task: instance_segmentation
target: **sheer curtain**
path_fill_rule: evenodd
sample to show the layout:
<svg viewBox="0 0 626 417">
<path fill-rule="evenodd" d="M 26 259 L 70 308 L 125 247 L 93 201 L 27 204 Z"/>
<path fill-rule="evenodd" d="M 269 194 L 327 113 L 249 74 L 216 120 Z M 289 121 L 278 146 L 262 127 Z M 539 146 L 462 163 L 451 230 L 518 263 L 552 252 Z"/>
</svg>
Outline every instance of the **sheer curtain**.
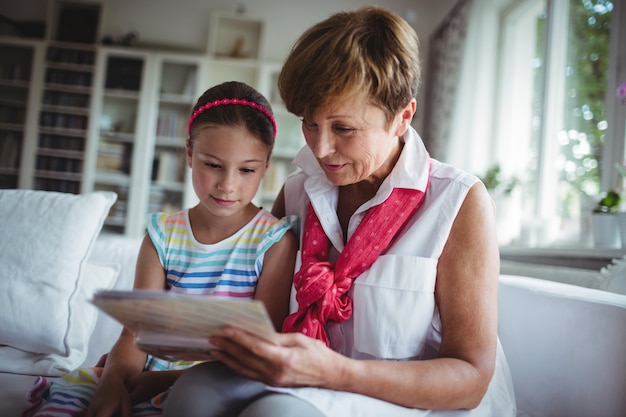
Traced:
<svg viewBox="0 0 626 417">
<path fill-rule="evenodd" d="M 429 52 L 427 75 L 428 82 L 425 88 L 425 102 L 423 136 L 424 141 L 431 155 L 439 160 L 446 160 L 447 152 L 447 145 L 450 141 L 451 129 L 454 118 L 453 110 L 457 95 L 463 55 L 467 31 L 469 11 L 474 0 L 460 0 L 454 7 L 439 27 L 433 34 L 429 42 Z"/>
<path fill-rule="evenodd" d="M 423 137 L 431 155 L 437 159 L 453 164 L 474 174 L 482 174 L 493 161 L 493 104 L 497 79 L 498 33 L 500 12 L 512 0 L 460 0 L 430 39 L 430 48 L 428 75 L 428 83 L 425 89 L 426 96 Z"/>
</svg>

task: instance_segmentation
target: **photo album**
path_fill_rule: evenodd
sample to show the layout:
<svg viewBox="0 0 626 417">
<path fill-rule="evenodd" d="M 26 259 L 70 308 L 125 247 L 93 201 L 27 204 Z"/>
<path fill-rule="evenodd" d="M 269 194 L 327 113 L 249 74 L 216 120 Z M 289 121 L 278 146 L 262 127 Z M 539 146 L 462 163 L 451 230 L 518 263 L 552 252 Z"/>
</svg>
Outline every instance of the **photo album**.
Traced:
<svg viewBox="0 0 626 417">
<path fill-rule="evenodd" d="M 95 293 L 91 303 L 135 333 L 137 346 L 144 351 L 157 357 L 172 361 L 188 360 L 193 361 L 212 360 L 210 351 L 216 349 L 209 341 L 210 336 L 219 335 L 225 326 L 237 327 L 271 342 L 276 342 L 276 333 L 263 303 L 258 300 L 241 300 L 203 295 L 184 294 L 155 290 L 103 290 Z"/>
</svg>

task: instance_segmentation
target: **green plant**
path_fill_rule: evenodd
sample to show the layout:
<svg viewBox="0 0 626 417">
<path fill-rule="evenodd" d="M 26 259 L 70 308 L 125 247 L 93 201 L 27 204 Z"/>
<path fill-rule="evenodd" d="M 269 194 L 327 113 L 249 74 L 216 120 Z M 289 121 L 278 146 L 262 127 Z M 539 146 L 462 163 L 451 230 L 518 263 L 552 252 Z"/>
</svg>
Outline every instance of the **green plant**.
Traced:
<svg viewBox="0 0 626 417">
<path fill-rule="evenodd" d="M 621 200 L 621 196 L 614 190 L 609 190 L 603 198 L 599 200 L 597 205 L 593 212 L 596 213 L 616 213 L 619 208 Z"/>
<path fill-rule="evenodd" d="M 515 188 L 519 184 L 519 179 L 515 177 L 507 178 L 503 178 L 501 171 L 501 168 L 499 164 L 495 164 L 488 169 L 483 177 L 479 177 L 489 191 L 500 192 L 505 195 L 510 195 Z"/>
</svg>

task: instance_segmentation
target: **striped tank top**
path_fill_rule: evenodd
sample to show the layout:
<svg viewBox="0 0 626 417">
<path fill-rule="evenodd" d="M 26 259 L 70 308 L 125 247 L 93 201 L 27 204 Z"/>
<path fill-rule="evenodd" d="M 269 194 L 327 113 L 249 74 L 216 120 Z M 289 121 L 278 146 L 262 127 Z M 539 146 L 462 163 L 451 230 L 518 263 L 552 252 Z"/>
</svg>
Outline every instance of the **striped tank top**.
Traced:
<svg viewBox="0 0 626 417">
<path fill-rule="evenodd" d="M 266 210 L 261 209 L 251 221 L 230 237 L 214 244 L 202 244 L 195 239 L 191 230 L 187 209 L 173 214 L 155 213 L 151 215 L 147 225 L 147 231 L 157 251 L 160 261 L 166 272 L 167 286 L 172 291 L 185 293 L 249 299 L 254 297 L 257 282 L 262 270 L 263 261 L 266 251 L 284 235 L 295 223 L 296 217 L 292 216 L 279 220 Z"/>
<path fill-rule="evenodd" d="M 171 291 L 182 293 L 208 295 L 220 297 L 235 297 L 239 299 L 250 299 L 254 297 L 257 282 L 262 270 L 264 255 L 271 246 L 280 240 L 287 231 L 297 224 L 297 216 L 289 216 L 279 220 L 266 210 L 261 209 L 252 220 L 231 236 L 220 242 L 213 244 L 202 244 L 195 239 L 191 230 L 187 209 L 173 214 L 159 212 L 150 215 L 146 226 L 148 234 L 157 251 L 161 264 L 166 271 L 167 288 Z M 144 370 L 185 369 L 195 362 L 169 362 L 149 355 Z"/>
</svg>

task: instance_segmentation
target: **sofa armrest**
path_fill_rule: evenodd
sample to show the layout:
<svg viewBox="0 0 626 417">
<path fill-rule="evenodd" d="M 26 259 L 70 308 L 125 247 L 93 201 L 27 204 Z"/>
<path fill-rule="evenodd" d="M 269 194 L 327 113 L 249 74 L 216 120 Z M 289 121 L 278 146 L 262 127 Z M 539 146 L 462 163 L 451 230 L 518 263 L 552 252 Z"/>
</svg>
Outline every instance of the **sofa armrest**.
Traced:
<svg viewBox="0 0 626 417">
<path fill-rule="evenodd" d="M 552 416 L 584 417 L 594 415 L 611 416 L 626 415 L 626 322 L 626 296 L 567 284 L 526 277 L 502 275 L 500 279 L 499 298 L 499 336 L 510 366 L 519 410 L 526 415 L 547 417 Z"/>
</svg>

